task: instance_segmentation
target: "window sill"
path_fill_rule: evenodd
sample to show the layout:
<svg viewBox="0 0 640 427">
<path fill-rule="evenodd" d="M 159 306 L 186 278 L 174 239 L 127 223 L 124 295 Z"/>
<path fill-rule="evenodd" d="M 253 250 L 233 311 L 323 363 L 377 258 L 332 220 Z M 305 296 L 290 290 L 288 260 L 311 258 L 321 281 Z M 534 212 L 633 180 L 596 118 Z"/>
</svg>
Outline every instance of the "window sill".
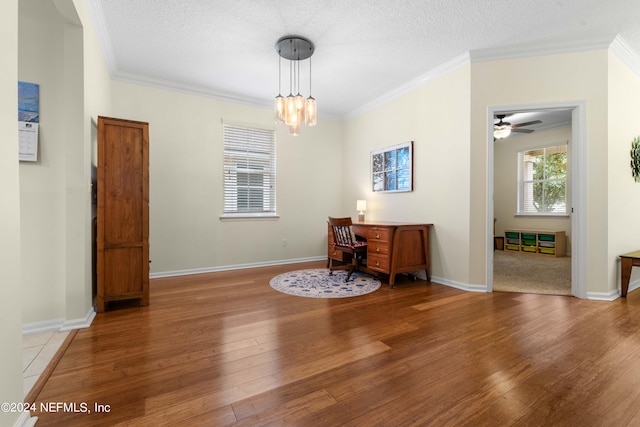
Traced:
<svg viewBox="0 0 640 427">
<path fill-rule="evenodd" d="M 569 218 L 570 216 L 569 214 L 565 213 L 555 213 L 557 214 L 551 213 L 517 213 L 513 216 L 518 217 L 534 217 L 555 218 Z"/>
<path fill-rule="evenodd" d="M 278 214 L 224 214 L 220 216 L 220 221 L 263 221 L 277 220 L 280 218 Z"/>
</svg>

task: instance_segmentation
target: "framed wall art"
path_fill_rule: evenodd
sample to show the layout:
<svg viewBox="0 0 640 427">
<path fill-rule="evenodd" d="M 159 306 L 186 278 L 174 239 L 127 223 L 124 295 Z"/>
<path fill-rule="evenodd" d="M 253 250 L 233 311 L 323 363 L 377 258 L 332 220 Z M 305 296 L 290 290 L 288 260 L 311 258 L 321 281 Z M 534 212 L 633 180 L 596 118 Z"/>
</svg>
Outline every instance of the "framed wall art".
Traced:
<svg viewBox="0 0 640 427">
<path fill-rule="evenodd" d="M 402 144 L 371 152 L 371 180 L 373 192 L 408 192 L 413 190 L 413 140 Z"/>
</svg>

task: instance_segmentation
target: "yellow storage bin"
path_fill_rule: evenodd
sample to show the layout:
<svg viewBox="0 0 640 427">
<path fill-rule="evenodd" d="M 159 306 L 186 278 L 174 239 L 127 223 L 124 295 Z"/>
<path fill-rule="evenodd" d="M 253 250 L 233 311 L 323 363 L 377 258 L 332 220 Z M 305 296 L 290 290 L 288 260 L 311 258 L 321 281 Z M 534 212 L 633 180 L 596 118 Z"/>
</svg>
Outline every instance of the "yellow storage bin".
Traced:
<svg viewBox="0 0 640 427">
<path fill-rule="evenodd" d="M 519 251 L 519 247 L 518 245 L 514 245 L 508 244 L 505 246 L 507 250 L 512 250 Z"/>
<path fill-rule="evenodd" d="M 540 249 L 540 253 L 555 255 L 556 251 L 555 252 L 555 248 L 547 248 L 541 247 Z"/>
<path fill-rule="evenodd" d="M 537 250 L 535 246 L 523 246 L 522 249 L 523 251 L 530 252 L 537 252 Z"/>
</svg>

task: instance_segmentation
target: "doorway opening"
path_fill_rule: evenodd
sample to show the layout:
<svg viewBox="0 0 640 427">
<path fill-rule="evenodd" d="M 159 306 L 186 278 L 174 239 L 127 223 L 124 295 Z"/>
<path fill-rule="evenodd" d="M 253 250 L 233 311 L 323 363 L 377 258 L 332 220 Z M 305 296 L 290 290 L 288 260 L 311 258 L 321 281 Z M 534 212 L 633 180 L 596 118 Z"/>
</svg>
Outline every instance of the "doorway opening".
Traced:
<svg viewBox="0 0 640 427">
<path fill-rule="evenodd" d="M 586 284 L 584 280 L 584 254 L 579 245 L 585 233 L 581 215 L 585 201 L 583 196 L 585 161 L 585 106 L 581 103 L 555 104 L 492 107 L 488 109 L 487 204 L 487 290 L 564 295 L 571 295 L 586 298 Z"/>
</svg>

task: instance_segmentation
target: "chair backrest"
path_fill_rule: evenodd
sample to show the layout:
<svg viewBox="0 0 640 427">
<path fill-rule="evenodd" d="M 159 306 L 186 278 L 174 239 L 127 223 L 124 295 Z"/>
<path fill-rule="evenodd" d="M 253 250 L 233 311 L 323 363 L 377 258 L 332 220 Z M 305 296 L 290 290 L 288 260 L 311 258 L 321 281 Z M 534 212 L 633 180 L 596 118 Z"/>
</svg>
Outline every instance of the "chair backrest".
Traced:
<svg viewBox="0 0 640 427">
<path fill-rule="evenodd" d="M 357 241 L 354 233 L 352 229 L 352 221 L 350 217 L 342 218 L 337 218 L 329 217 L 329 223 L 332 228 L 334 239 L 334 243 L 339 246 L 353 246 L 357 245 Z"/>
</svg>

